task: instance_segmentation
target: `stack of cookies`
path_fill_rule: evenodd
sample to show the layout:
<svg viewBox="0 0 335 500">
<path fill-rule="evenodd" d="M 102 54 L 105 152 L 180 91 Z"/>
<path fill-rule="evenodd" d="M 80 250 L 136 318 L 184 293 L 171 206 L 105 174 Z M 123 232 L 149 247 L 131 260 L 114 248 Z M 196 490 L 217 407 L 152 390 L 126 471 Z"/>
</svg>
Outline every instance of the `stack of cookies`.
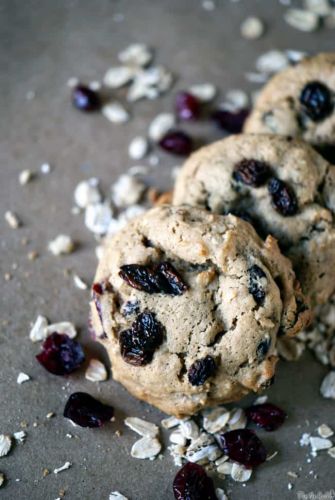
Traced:
<svg viewBox="0 0 335 500">
<path fill-rule="evenodd" d="M 328 162 L 335 140 L 335 54 L 322 54 L 306 60 L 276 76 L 264 89 L 245 127 L 245 134 L 231 136 L 198 151 L 189 158 L 178 175 L 171 205 L 158 206 L 132 221 L 114 237 L 106 241 L 104 254 L 98 266 L 91 303 L 93 328 L 110 355 L 114 379 L 120 382 L 134 395 L 177 417 L 194 414 L 203 408 L 239 399 L 251 391 L 259 392 L 274 381 L 278 339 L 291 337 L 308 325 L 316 307 L 327 302 L 335 289 L 335 167 Z"/>
</svg>

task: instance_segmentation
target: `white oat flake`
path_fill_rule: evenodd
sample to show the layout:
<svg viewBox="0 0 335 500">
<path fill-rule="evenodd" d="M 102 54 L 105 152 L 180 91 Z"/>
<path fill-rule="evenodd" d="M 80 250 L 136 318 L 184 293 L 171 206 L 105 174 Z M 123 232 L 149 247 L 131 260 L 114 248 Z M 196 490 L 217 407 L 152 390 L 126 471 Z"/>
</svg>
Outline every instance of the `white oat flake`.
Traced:
<svg viewBox="0 0 335 500">
<path fill-rule="evenodd" d="M 141 67 L 145 66 L 151 62 L 153 55 L 152 50 L 145 44 L 136 43 L 130 45 L 119 53 L 118 56 L 119 60 L 124 64 L 137 66 Z"/>
<path fill-rule="evenodd" d="M 58 256 L 72 253 L 74 249 L 74 243 L 70 236 L 64 234 L 60 234 L 53 240 L 49 242 L 48 248 L 51 253 L 56 256 Z"/>
<path fill-rule="evenodd" d="M 128 112 L 120 102 L 114 101 L 114 102 L 107 104 L 102 107 L 102 113 L 108 121 L 118 124 L 127 122 L 129 120 L 130 116 Z"/>
<path fill-rule="evenodd" d="M 149 144 L 147 139 L 146 138 L 146 137 L 141 136 L 137 136 L 130 142 L 128 150 L 129 157 L 135 160 L 139 160 L 144 158 L 148 152 L 149 148 Z"/>
<path fill-rule="evenodd" d="M 334 435 L 334 431 L 326 424 L 323 424 L 319 426 L 317 430 L 318 433 L 321 438 L 328 438 Z"/>
<path fill-rule="evenodd" d="M 313 12 L 307 10 L 291 8 L 286 11 L 284 15 L 284 20 L 292 27 L 301 31 L 306 32 L 310 32 L 314 31 L 318 28 L 319 24 L 319 16 Z"/>
<path fill-rule="evenodd" d="M 9 452 L 12 444 L 10 436 L 2 434 L 0 436 L 0 457 L 6 456 Z"/>
<path fill-rule="evenodd" d="M 242 37 L 248 40 L 255 40 L 259 38 L 263 35 L 265 30 L 265 26 L 262 20 L 256 17 L 252 16 L 253 17 L 249 17 L 242 22 L 240 29 Z"/>
<path fill-rule="evenodd" d="M 261 73 L 275 73 L 281 71 L 289 65 L 289 59 L 286 53 L 278 50 L 271 50 L 259 56 L 256 62 L 256 69 Z"/>
<path fill-rule="evenodd" d="M 158 426 L 152 423 L 146 421 L 137 417 L 127 417 L 124 422 L 126 426 L 127 426 L 135 432 L 139 434 L 144 437 L 148 437 L 152 438 L 157 437 L 159 433 L 159 429 Z"/>
<path fill-rule="evenodd" d="M 25 373 L 21 372 L 20 372 L 17 378 L 17 383 L 20 385 L 30 380 L 31 380 L 30 376 Z"/>
<path fill-rule="evenodd" d="M 115 205 L 120 208 L 128 207 L 135 204 L 140 201 L 146 187 L 144 183 L 135 177 L 127 174 L 122 174 L 118 179 L 111 187 L 112 200 Z"/>
<path fill-rule="evenodd" d="M 109 500 L 128 500 L 127 497 L 126 497 L 117 491 L 113 491 L 115 492 L 110 493 L 109 498 Z"/>
<path fill-rule="evenodd" d="M 19 432 L 15 432 L 13 435 L 15 439 L 19 444 L 23 444 L 25 441 L 27 435 L 25 431 L 17 431 Z"/>
<path fill-rule="evenodd" d="M 35 322 L 30 331 L 29 336 L 30 340 L 33 342 L 38 342 L 44 340 L 47 336 L 46 327 L 47 329 L 48 324 L 47 320 L 44 316 L 38 315 L 38 316 Z"/>
<path fill-rule="evenodd" d="M 72 322 L 66 321 L 61 321 L 63 322 L 59 322 L 51 324 L 46 327 L 46 336 L 48 336 L 55 332 L 66 335 L 70 338 L 72 339 L 76 337 L 77 336 L 77 332 L 75 327 Z"/>
<path fill-rule="evenodd" d="M 64 463 L 64 465 L 58 468 L 54 469 L 54 474 L 57 474 L 64 471 L 68 469 L 72 466 L 72 463 L 67 461 L 67 462 Z"/>
<path fill-rule="evenodd" d="M 74 199 L 78 207 L 85 209 L 88 205 L 101 202 L 102 197 L 100 191 L 98 187 L 98 180 L 95 178 L 90 178 L 90 179 L 82 181 L 76 186 L 74 193 Z"/>
<path fill-rule="evenodd" d="M 175 116 L 171 113 L 161 113 L 156 116 L 151 122 L 149 127 L 148 134 L 151 140 L 158 142 L 162 139 L 167 132 L 168 132 L 175 126 L 176 122 Z"/>
<path fill-rule="evenodd" d="M 10 211 L 6 211 L 4 217 L 8 225 L 13 229 L 18 229 L 21 224 L 21 222 L 17 215 L 14 212 Z"/>
<path fill-rule="evenodd" d="M 252 473 L 252 469 L 248 469 L 246 468 L 242 465 L 237 463 L 233 463 L 232 469 L 231 472 L 231 476 L 234 481 L 240 482 L 244 482 L 248 481 L 251 477 Z"/>
<path fill-rule="evenodd" d="M 21 185 L 25 185 L 31 181 L 33 176 L 33 172 L 29 169 L 24 169 L 26 170 L 21 171 L 19 175 L 19 182 Z"/>
<path fill-rule="evenodd" d="M 105 381 L 106 380 L 108 375 L 105 366 L 102 362 L 97 359 L 91 359 L 87 368 L 85 372 L 85 378 L 90 381 L 95 382 Z"/>
<path fill-rule="evenodd" d="M 328 449 L 332 447 L 332 442 L 328 439 L 323 438 L 319 437 L 311 436 L 310 439 L 310 444 L 313 452 L 314 451 L 315 452 L 321 450 Z"/>
<path fill-rule="evenodd" d="M 112 210 L 109 203 L 105 202 L 106 203 L 98 203 L 92 204 L 87 206 L 85 212 L 85 224 L 88 229 L 92 232 L 98 235 L 102 235 L 107 233 L 109 225 L 112 219 Z"/>
<path fill-rule="evenodd" d="M 6 477 L 4 473 L 0 472 L 0 487 L 3 486 L 4 482 L 5 484 Z"/>
<path fill-rule="evenodd" d="M 320 389 L 321 395 L 325 398 L 335 399 L 335 371 L 330 371 L 323 380 Z"/>
<path fill-rule="evenodd" d="M 119 88 L 125 85 L 130 82 L 133 78 L 135 74 L 136 70 L 134 67 L 128 66 L 119 66 L 115 67 L 111 67 L 106 73 L 103 80 L 105 86 L 115 89 Z"/>
<path fill-rule="evenodd" d="M 213 84 L 209 83 L 205 83 L 201 84 L 196 84 L 189 87 L 188 91 L 201 102 L 206 103 L 212 101 L 216 95 L 217 91 L 216 87 Z"/>
<path fill-rule="evenodd" d="M 131 449 L 131 457 L 139 459 L 153 459 L 157 455 L 158 455 L 161 450 L 161 444 L 157 438 L 147 437 L 143 437 L 134 443 Z"/>
<path fill-rule="evenodd" d="M 75 274 L 73 277 L 73 279 L 75 286 L 79 289 L 83 290 L 87 290 L 88 288 L 88 287 L 87 283 L 83 280 L 79 276 Z"/>
</svg>

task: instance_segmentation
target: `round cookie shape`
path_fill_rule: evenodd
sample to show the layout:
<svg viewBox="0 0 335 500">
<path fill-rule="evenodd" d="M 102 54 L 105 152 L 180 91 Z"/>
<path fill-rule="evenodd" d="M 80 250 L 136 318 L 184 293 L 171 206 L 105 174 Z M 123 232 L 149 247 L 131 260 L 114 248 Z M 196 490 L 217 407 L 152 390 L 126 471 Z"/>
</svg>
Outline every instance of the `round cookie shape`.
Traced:
<svg viewBox="0 0 335 500">
<path fill-rule="evenodd" d="M 219 214 L 233 213 L 251 222 L 262 237 L 271 234 L 276 237 L 283 252 L 290 258 L 305 295 L 307 295 L 313 305 L 325 303 L 335 290 L 335 228 L 334 224 L 335 202 L 334 188 L 335 184 L 335 167 L 330 165 L 309 145 L 299 140 L 273 135 L 242 134 L 233 136 L 203 148 L 191 156 L 182 169 L 177 179 L 173 200 L 176 205 L 183 203 L 204 208 Z"/>
<path fill-rule="evenodd" d="M 245 123 L 244 133 L 271 133 L 299 137 L 317 147 L 327 160 L 335 164 L 335 52 L 333 53 L 322 53 L 316 56 L 305 59 L 298 64 L 283 71 L 274 76 L 265 86 L 258 97 L 255 107 Z"/>
<path fill-rule="evenodd" d="M 162 205 L 133 220 L 115 236 L 106 241 L 103 256 L 99 263 L 92 291 L 91 309 L 93 331 L 108 351 L 112 364 L 113 378 L 121 383 L 135 396 L 156 406 L 165 412 L 177 416 L 190 415 L 205 407 L 238 399 L 251 391 L 258 391 L 272 383 L 276 364 L 276 340 L 278 335 L 293 335 L 303 327 L 309 316 L 295 282 L 295 275 L 288 259 L 281 254 L 274 238 L 268 237 L 265 242 L 260 239 L 250 224 L 232 215 L 224 216 L 209 213 L 202 209 Z"/>
</svg>

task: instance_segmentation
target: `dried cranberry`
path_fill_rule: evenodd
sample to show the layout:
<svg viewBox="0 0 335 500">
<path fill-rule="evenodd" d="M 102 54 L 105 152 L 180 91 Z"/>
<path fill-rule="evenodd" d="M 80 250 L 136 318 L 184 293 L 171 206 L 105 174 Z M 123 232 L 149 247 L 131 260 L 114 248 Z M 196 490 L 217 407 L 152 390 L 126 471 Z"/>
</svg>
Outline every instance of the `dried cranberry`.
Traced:
<svg viewBox="0 0 335 500">
<path fill-rule="evenodd" d="M 235 111 L 231 111 L 220 109 L 213 113 L 212 118 L 220 128 L 229 133 L 236 134 L 242 132 L 245 121 L 248 116 L 250 112 L 249 110 L 245 109 Z"/>
<path fill-rule="evenodd" d="M 103 293 L 103 287 L 101 283 L 94 283 L 92 286 L 92 292 L 98 294 L 98 295 L 102 295 Z"/>
<path fill-rule="evenodd" d="M 247 467 L 250 468 L 258 466 L 266 460 L 267 452 L 263 444 L 254 432 L 248 429 L 238 429 L 236 430 L 229 431 L 219 436 L 219 445 L 223 452 L 232 460 L 242 464 Z"/>
<path fill-rule="evenodd" d="M 265 339 L 261 341 L 258 345 L 256 349 L 256 353 L 259 360 L 261 361 L 264 359 L 268 352 L 270 348 L 271 343 L 271 339 L 269 338 L 270 339 Z"/>
<path fill-rule="evenodd" d="M 170 131 L 158 142 L 161 148 L 170 153 L 180 156 L 188 156 L 191 152 L 193 148 L 193 142 L 189 135 L 181 131 Z"/>
<path fill-rule="evenodd" d="M 72 92 L 72 100 L 74 107 L 82 111 L 88 112 L 95 111 L 99 109 L 101 105 L 100 97 L 96 92 L 89 88 L 83 85 L 77 85 Z"/>
<path fill-rule="evenodd" d="M 266 280 L 266 274 L 259 266 L 255 264 L 248 269 L 249 277 L 249 284 L 248 288 L 249 292 L 253 297 L 255 301 L 258 305 L 263 305 L 266 295 L 262 281 Z"/>
<path fill-rule="evenodd" d="M 234 169 L 233 176 L 236 181 L 241 182 L 247 185 L 254 187 L 258 187 L 263 185 L 266 181 L 269 176 L 270 172 L 270 168 L 268 164 L 264 162 L 252 159 L 244 159 L 237 164 Z"/>
<path fill-rule="evenodd" d="M 168 262 L 161 262 L 157 267 L 155 271 L 157 276 L 158 276 L 160 289 L 166 293 L 172 295 L 181 295 L 187 291 L 188 287 L 183 281 L 181 277 L 173 265 Z"/>
<path fill-rule="evenodd" d="M 119 336 L 119 341 L 121 350 L 121 354 L 124 360 L 128 363 L 137 366 L 142 366 L 151 362 L 155 351 L 161 344 L 163 340 L 163 330 L 162 326 L 155 318 L 154 314 L 147 312 L 142 312 L 136 319 L 130 329 L 121 332 Z"/>
<path fill-rule="evenodd" d="M 76 392 L 70 396 L 66 404 L 63 415 L 81 427 L 89 427 L 93 428 L 100 427 L 106 422 L 110 421 L 114 413 L 113 407 L 102 403 L 86 393 L 82 392 Z"/>
<path fill-rule="evenodd" d="M 188 462 L 179 470 L 175 477 L 173 484 L 173 491 L 176 500 L 217 500 L 213 482 L 211 478 L 206 473 L 203 467 L 195 463 Z"/>
<path fill-rule="evenodd" d="M 151 294 L 159 292 L 159 287 L 157 278 L 154 272 L 147 266 L 136 264 L 122 265 L 120 269 L 119 276 L 129 285 L 134 288 Z"/>
<path fill-rule="evenodd" d="M 270 403 L 265 403 L 263 404 L 253 405 L 246 409 L 246 415 L 249 420 L 267 431 L 273 431 L 279 428 L 284 422 L 286 417 L 286 413 L 278 407 Z"/>
<path fill-rule="evenodd" d="M 67 375 L 78 369 L 85 359 L 83 350 L 80 344 L 66 335 L 54 332 L 43 342 L 41 353 L 36 356 L 36 358 L 43 367 L 48 371 L 56 375 Z"/>
<path fill-rule="evenodd" d="M 178 117 L 183 120 L 193 120 L 199 117 L 200 111 L 200 103 L 196 97 L 191 94 L 187 92 L 179 92 L 176 97 L 176 112 Z"/>
<path fill-rule="evenodd" d="M 204 384 L 207 379 L 215 373 L 217 367 L 215 361 L 212 357 L 209 355 L 201 359 L 196 360 L 191 366 L 188 372 L 188 378 L 190 383 L 195 386 L 199 386 Z"/>
<path fill-rule="evenodd" d="M 300 102 L 302 106 L 303 111 L 309 118 L 315 122 L 321 121 L 328 117 L 333 111 L 334 105 L 330 89 L 325 85 L 318 81 L 314 81 L 305 85 L 301 93 L 300 98 Z"/>
<path fill-rule="evenodd" d="M 274 177 L 269 180 L 268 186 L 268 190 L 271 196 L 272 202 L 275 208 L 281 215 L 286 216 L 292 216 L 296 214 L 298 210 L 298 205 L 296 196 L 292 188 L 283 181 Z"/>
</svg>

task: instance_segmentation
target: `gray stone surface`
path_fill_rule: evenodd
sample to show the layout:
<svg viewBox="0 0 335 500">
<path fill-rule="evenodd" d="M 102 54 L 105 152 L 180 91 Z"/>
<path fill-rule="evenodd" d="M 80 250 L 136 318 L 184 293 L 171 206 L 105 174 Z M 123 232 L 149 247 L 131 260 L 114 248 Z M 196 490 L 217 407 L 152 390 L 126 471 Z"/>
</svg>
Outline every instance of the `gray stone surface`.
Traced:
<svg viewBox="0 0 335 500">
<path fill-rule="evenodd" d="M 176 470 L 166 451 L 162 460 L 138 461 L 130 458 L 130 449 L 137 436 L 122 424 L 124 416 L 141 416 L 159 424 L 162 414 L 129 396 L 119 385 L 110 380 L 99 385 L 86 381 L 82 370 L 66 379 L 50 375 L 39 366 L 34 358 L 40 348 L 28 339 L 29 326 L 39 312 L 53 321 L 70 319 L 81 329 L 80 338 L 89 353 L 97 355 L 107 363 L 104 350 L 90 341 L 86 326 L 89 294 L 74 287 L 72 278 L 63 274 L 67 268 L 89 281 L 93 278 L 96 263 L 94 252 L 95 242 L 84 226 L 82 216 L 71 215 L 73 190 L 78 181 L 93 175 L 99 177 L 106 190 L 123 170 L 132 165 L 126 154 L 128 142 L 136 135 L 146 130 L 148 121 L 159 111 L 171 109 L 172 93 L 155 102 L 141 102 L 131 107 L 133 120 L 125 126 L 112 125 L 99 115 L 85 116 L 73 110 L 69 102 L 68 77 L 77 76 L 86 81 L 101 78 L 107 68 L 115 62 L 117 51 L 135 41 L 146 42 L 156 49 L 158 61 L 166 65 L 178 75 L 177 88 L 207 80 L 215 83 L 223 90 L 236 87 L 249 88 L 242 73 L 254 69 L 254 59 L 262 52 L 271 48 L 290 48 L 313 51 L 334 49 L 334 32 L 323 30 L 314 34 L 300 33 L 285 25 L 282 19 L 284 7 L 275 0 L 229 2 L 217 0 L 218 8 L 212 12 L 205 12 L 197 0 L 126 0 L 122 1 L 62 0 L 4 0 L 0 3 L 1 55 L 1 183 L 0 210 L 1 253 L 0 404 L 0 434 L 19 431 L 22 420 L 27 422 L 27 439 L 25 444 L 15 446 L 7 457 L 0 459 L 0 469 L 8 478 L 6 486 L 0 490 L 0 497 L 7 500 L 54 500 L 64 488 L 68 499 L 107 499 L 111 491 L 118 490 L 133 500 L 168 500 L 173 498 L 171 484 Z M 276 459 L 258 469 L 253 479 L 246 487 L 228 480 L 220 481 L 233 499 L 277 499 L 296 498 L 297 492 L 326 492 L 334 488 L 334 461 L 324 453 L 307 464 L 306 448 L 300 448 L 298 443 L 301 432 L 312 431 L 323 422 L 335 427 L 334 402 L 322 400 L 318 392 L 321 379 L 327 371 L 307 355 L 297 364 L 281 364 L 276 385 L 269 390 L 270 399 L 284 408 L 290 416 L 284 426 L 272 435 L 260 432 L 269 449 L 280 451 Z M 116 406 L 116 422 L 97 430 L 74 428 L 61 415 L 68 394 L 78 390 L 85 390 Z M 261 39 L 251 43 L 239 37 L 239 23 L 250 13 L 260 15 L 268 25 L 267 34 Z M 47 242 L 61 232 L 70 233 L 79 243 L 78 250 L 70 256 L 56 258 L 46 251 Z M 35 181 L 23 187 L 18 184 L 18 173 L 25 168 L 37 170 L 44 161 L 53 165 L 50 175 L 38 175 Z M 169 167 L 179 163 L 174 158 L 161 155 L 161 162 L 150 181 L 167 188 L 169 181 Z M 194 134 L 208 141 L 220 136 L 210 124 L 188 126 Z M 9 208 L 22 217 L 23 227 L 17 230 L 9 229 L 2 216 Z M 72 468 L 58 475 L 52 473 L 43 480 L 41 471 L 62 466 L 66 460 L 72 462 Z M 20 370 L 28 373 L 33 380 L 23 385 L 17 385 L 16 379 Z M 28 260 L 27 253 L 34 249 L 41 255 L 34 263 Z M 294 481 L 286 475 L 288 471 L 296 471 L 300 477 Z M 33 90 L 36 98 L 27 102 L 26 93 Z M 124 22 L 114 22 L 117 13 L 124 14 Z M 9 283 L 3 279 L 6 271 L 13 275 Z M 48 421 L 46 414 L 52 411 L 57 415 Z M 294 482 L 294 490 L 288 491 L 287 482 Z M 25 247 L 20 241 L 27 237 L 29 242 Z M 121 430 L 122 437 L 115 436 L 115 430 Z"/>
</svg>

